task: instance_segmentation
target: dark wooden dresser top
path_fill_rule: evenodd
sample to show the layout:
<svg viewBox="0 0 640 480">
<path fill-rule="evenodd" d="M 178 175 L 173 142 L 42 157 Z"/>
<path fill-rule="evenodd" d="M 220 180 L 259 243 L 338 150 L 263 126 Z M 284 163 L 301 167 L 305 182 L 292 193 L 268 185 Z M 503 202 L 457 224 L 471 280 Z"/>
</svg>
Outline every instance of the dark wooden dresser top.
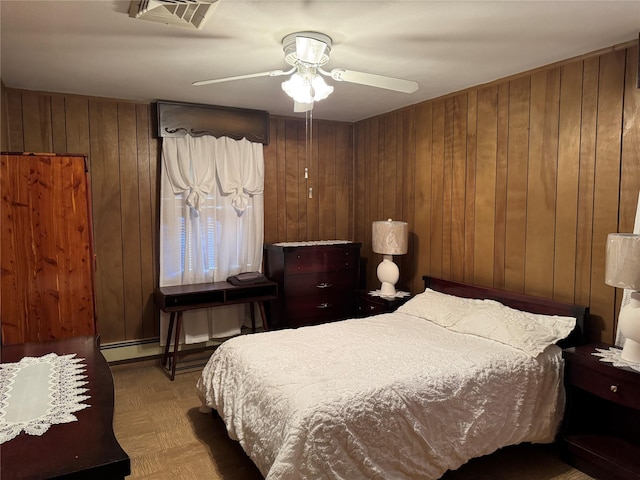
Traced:
<svg viewBox="0 0 640 480">
<path fill-rule="evenodd" d="M 0 445 L 1 475 L 2 480 L 27 479 L 31 480 L 55 478 L 76 479 L 84 478 L 99 479 L 121 479 L 130 474 L 130 459 L 116 440 L 113 429 L 114 389 L 113 380 L 108 364 L 100 351 L 98 339 L 92 335 L 41 343 L 31 343 L 3 346 L 1 354 L 2 363 L 18 362 L 23 357 L 37 357 L 52 353 L 59 355 L 75 354 L 84 360 L 89 399 L 83 402 L 91 406 L 74 413 L 78 421 L 53 425 L 41 436 L 29 435 L 23 432 L 11 440 Z"/>
</svg>

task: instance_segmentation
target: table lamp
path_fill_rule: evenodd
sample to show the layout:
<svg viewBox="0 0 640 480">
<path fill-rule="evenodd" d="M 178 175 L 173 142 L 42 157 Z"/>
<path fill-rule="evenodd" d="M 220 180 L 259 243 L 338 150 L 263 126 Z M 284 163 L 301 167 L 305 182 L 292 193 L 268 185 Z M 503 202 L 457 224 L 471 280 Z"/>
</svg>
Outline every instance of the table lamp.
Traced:
<svg viewBox="0 0 640 480">
<path fill-rule="evenodd" d="M 397 266 L 393 261 L 393 255 L 402 255 L 407 253 L 408 247 L 408 223 L 389 219 L 386 221 L 375 221 L 372 225 L 372 248 L 375 253 L 383 254 L 383 259 L 377 268 L 377 275 L 381 285 L 380 292 L 382 296 L 394 297 L 396 294 L 395 285 L 399 278 L 399 270 Z"/>
<path fill-rule="evenodd" d="M 631 363 L 640 363 L 640 234 L 630 234 L 616 233 L 608 235 L 606 253 L 606 266 L 605 283 L 612 286 L 632 290 L 629 303 L 622 307 L 618 319 L 618 328 L 626 339 L 622 351 L 621 358 Z"/>
</svg>

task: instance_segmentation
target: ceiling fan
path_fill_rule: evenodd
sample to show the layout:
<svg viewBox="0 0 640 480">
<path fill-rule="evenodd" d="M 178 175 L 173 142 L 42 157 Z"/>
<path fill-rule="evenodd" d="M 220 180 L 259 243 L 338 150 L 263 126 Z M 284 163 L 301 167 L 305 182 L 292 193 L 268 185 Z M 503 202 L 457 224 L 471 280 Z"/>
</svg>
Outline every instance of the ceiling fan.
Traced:
<svg viewBox="0 0 640 480">
<path fill-rule="evenodd" d="M 325 98 L 333 91 L 333 87 L 326 84 L 322 76 L 330 77 L 334 80 L 347 82 L 381 88 L 406 93 L 414 93 L 418 88 L 418 83 L 414 81 L 338 68 L 327 71 L 322 68 L 329 60 L 332 43 L 330 36 L 317 32 L 303 31 L 290 34 L 284 37 L 282 42 L 285 60 L 292 68 L 288 70 L 274 70 L 243 75 L 192 82 L 194 86 L 198 86 L 244 79 L 268 76 L 272 77 L 291 75 L 290 79 L 282 83 L 283 90 L 294 99 L 294 112 L 304 112 L 312 109 L 314 102 Z"/>
</svg>

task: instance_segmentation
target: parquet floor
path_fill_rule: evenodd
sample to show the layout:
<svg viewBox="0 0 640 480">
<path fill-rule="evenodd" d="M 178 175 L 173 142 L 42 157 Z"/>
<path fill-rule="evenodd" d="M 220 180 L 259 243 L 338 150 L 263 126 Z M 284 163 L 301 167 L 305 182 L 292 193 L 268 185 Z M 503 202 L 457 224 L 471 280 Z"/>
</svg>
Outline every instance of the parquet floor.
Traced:
<svg viewBox="0 0 640 480">
<path fill-rule="evenodd" d="M 112 366 L 116 394 L 114 428 L 118 440 L 131 459 L 132 471 L 131 480 L 259 480 L 263 478 L 237 442 L 229 440 L 223 423 L 217 416 L 198 413 L 200 402 L 194 389 L 200 370 L 179 372 L 172 383 L 156 361 Z M 522 445 L 505 449 L 492 455 L 473 460 L 456 471 L 447 473 L 441 480 L 587 480 L 591 478 L 560 461 L 552 447 L 541 445 Z"/>
</svg>

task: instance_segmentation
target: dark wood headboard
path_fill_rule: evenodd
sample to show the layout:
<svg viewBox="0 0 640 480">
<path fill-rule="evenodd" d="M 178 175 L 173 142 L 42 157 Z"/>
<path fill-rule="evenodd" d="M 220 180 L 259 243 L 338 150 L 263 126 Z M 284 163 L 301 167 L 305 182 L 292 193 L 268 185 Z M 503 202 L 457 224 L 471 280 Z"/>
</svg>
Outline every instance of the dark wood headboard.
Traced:
<svg viewBox="0 0 640 480">
<path fill-rule="evenodd" d="M 440 292 L 461 297 L 483 299 L 492 299 L 512 308 L 538 314 L 568 316 L 576 317 L 576 327 L 569 337 L 558 344 L 562 347 L 574 346 L 585 343 L 584 326 L 589 314 L 589 307 L 555 301 L 550 299 L 485 287 L 432 277 L 424 275 L 423 279 L 425 287 Z"/>
</svg>

